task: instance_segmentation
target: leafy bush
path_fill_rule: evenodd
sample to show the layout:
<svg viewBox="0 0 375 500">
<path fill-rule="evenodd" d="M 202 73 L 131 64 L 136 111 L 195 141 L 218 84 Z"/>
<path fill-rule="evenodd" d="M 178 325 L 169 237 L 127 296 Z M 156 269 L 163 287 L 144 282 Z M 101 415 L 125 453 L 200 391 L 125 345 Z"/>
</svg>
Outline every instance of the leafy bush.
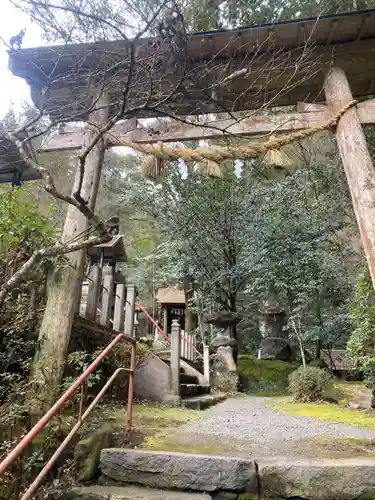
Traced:
<svg viewBox="0 0 375 500">
<path fill-rule="evenodd" d="M 288 385 L 288 375 L 295 370 L 298 365 L 277 360 L 271 360 L 257 359 L 256 357 L 248 355 L 239 355 L 238 360 L 238 372 L 243 391 L 250 393 L 282 393 L 286 392 Z"/>
<path fill-rule="evenodd" d="M 355 295 L 350 312 L 351 319 L 355 327 L 355 329 L 351 335 L 347 345 L 348 354 L 354 365 L 364 376 L 367 386 L 375 390 L 375 360 L 374 349 L 375 327 L 375 295 L 367 263 L 365 265 L 357 280 Z"/>
<path fill-rule="evenodd" d="M 295 400 L 303 402 L 312 402 L 322 400 L 324 392 L 328 387 L 332 378 L 329 373 L 316 367 L 307 366 L 306 368 L 301 367 L 293 372 L 289 375 L 289 388 L 292 393 Z"/>
</svg>

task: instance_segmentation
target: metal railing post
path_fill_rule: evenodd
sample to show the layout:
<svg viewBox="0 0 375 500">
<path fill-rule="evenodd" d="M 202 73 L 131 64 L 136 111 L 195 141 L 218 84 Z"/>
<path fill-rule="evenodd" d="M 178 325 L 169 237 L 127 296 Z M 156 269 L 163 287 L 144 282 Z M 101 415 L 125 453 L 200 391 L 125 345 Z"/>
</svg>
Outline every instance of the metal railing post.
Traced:
<svg viewBox="0 0 375 500">
<path fill-rule="evenodd" d="M 131 345 L 131 356 L 129 377 L 128 398 L 128 406 L 126 419 L 125 424 L 125 432 L 130 434 L 132 422 L 133 404 L 134 378 L 135 369 L 136 361 L 136 345 L 135 343 Z"/>
<path fill-rule="evenodd" d="M 59 412 L 66 402 L 70 400 L 72 396 L 79 387 L 84 384 L 89 375 L 95 371 L 106 356 L 111 353 L 116 344 L 121 340 L 125 340 L 133 345 L 135 340 L 123 334 L 118 334 L 112 341 L 98 356 L 89 366 L 74 382 L 55 404 L 49 409 L 37 423 L 21 440 L 0 464 L 0 474 L 4 473 L 13 462 L 20 456 L 35 437 L 37 437 L 44 428 L 57 413 Z M 133 366 L 135 366 L 135 350 L 134 348 L 133 359 Z M 122 370 L 130 371 L 131 370 L 121 369 Z M 88 410 L 87 409 L 85 413 L 86 415 Z"/>
</svg>

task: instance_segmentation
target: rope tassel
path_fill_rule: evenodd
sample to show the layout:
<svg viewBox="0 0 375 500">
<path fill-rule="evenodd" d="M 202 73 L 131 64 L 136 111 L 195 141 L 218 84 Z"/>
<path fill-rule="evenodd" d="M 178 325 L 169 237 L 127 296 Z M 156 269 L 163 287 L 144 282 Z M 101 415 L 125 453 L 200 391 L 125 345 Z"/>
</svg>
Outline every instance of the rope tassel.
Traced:
<svg viewBox="0 0 375 500">
<path fill-rule="evenodd" d="M 165 160 L 157 156 L 148 156 L 148 157 L 142 166 L 142 171 L 145 177 L 151 180 L 156 180 L 164 177 L 165 172 L 166 168 Z"/>
<path fill-rule="evenodd" d="M 264 154 L 263 160 L 268 166 L 278 168 L 285 168 L 291 165 L 290 159 L 286 153 L 281 149 L 270 149 Z M 272 142 L 277 138 L 271 136 L 268 142 Z M 264 145 L 267 146 L 267 141 Z"/>
<path fill-rule="evenodd" d="M 157 180 L 163 178 L 165 174 L 166 168 L 166 162 L 162 155 L 149 155 L 148 157 L 142 166 L 142 170 L 145 177 L 151 180 Z M 164 149 L 163 144 L 159 142 L 157 145 L 160 149 L 161 153 Z"/>
<path fill-rule="evenodd" d="M 200 163 L 200 169 L 202 173 L 203 174 L 209 176 L 213 178 L 222 178 L 223 174 L 222 170 L 220 166 L 217 162 L 211 160 L 207 160 L 207 161 Z"/>
</svg>

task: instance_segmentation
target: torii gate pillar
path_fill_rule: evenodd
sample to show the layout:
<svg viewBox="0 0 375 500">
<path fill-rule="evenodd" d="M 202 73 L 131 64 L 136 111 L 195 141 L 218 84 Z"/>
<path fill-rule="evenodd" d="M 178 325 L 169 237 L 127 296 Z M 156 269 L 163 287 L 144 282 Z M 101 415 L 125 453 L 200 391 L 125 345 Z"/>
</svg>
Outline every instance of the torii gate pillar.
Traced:
<svg viewBox="0 0 375 500">
<path fill-rule="evenodd" d="M 374 288 L 375 290 L 375 172 L 359 117 L 356 108 L 350 108 L 340 120 L 336 130 L 336 137 L 339 150 L 344 167 L 358 225 Z M 333 67 L 327 75 L 324 87 L 327 103 L 333 113 L 339 111 L 344 105 L 353 100 L 348 80 L 344 72 L 339 68 Z"/>
<path fill-rule="evenodd" d="M 66 266 L 58 268 L 54 271 L 49 288 L 48 298 L 39 335 L 39 348 L 36 354 L 31 375 L 32 386 L 29 395 L 29 400 L 36 413 L 49 407 L 58 393 L 63 374 L 68 346 L 73 322 L 80 296 L 86 253 L 84 249 L 67 255 L 68 261 Z M 106 146 L 105 140 L 101 139 L 87 156 L 85 164 L 81 195 L 87 202 L 90 209 L 94 211 L 99 185 Z M 65 243 L 84 231 L 87 227 L 87 219 L 73 206 L 69 205 L 61 240 Z M 106 93 L 102 91 L 99 97 L 94 100 L 96 109 L 91 112 L 89 121 L 99 126 L 103 126 L 108 121 L 109 111 L 108 99 Z M 96 132 L 88 130 L 84 137 L 83 147 L 91 141 Z M 76 189 L 79 178 L 79 171 L 78 166 L 72 194 Z M 32 400 L 35 390 L 38 394 L 38 402 L 33 405 Z"/>
</svg>

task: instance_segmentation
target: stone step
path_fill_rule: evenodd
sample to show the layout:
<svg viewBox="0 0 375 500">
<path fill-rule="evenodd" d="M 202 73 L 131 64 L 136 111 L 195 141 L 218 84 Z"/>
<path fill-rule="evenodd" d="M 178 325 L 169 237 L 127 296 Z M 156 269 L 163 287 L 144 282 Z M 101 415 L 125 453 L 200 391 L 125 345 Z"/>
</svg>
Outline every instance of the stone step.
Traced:
<svg viewBox="0 0 375 500">
<path fill-rule="evenodd" d="M 213 406 L 222 401 L 227 397 L 223 394 L 203 394 L 198 396 L 189 397 L 181 399 L 181 405 L 187 408 L 192 409 L 199 410 L 203 410 L 209 407 Z"/>
<path fill-rule="evenodd" d="M 100 468 L 103 475 L 121 483 L 131 483 L 151 488 L 203 492 L 208 493 L 222 490 L 231 492 L 236 491 L 242 492 L 257 493 L 258 489 L 257 474 L 255 463 L 246 459 L 229 456 L 213 455 L 205 455 L 164 451 L 113 448 L 101 450 Z"/>
<path fill-rule="evenodd" d="M 73 488 L 64 498 L 67 500 L 72 500 L 76 499 L 83 500 L 210 500 L 211 497 L 207 494 L 203 493 L 192 493 L 155 489 L 133 486 L 126 486 L 122 487 L 114 486 L 92 486 L 88 487 Z"/>
<path fill-rule="evenodd" d="M 180 373 L 180 384 L 186 384 L 199 385 L 199 382 L 197 377 L 192 375 L 188 375 L 184 373 Z"/>
<path fill-rule="evenodd" d="M 182 383 L 181 385 L 180 383 L 180 394 L 181 398 L 185 398 L 209 393 L 210 391 L 210 386 L 208 385 L 190 384 L 186 384 Z"/>
</svg>

